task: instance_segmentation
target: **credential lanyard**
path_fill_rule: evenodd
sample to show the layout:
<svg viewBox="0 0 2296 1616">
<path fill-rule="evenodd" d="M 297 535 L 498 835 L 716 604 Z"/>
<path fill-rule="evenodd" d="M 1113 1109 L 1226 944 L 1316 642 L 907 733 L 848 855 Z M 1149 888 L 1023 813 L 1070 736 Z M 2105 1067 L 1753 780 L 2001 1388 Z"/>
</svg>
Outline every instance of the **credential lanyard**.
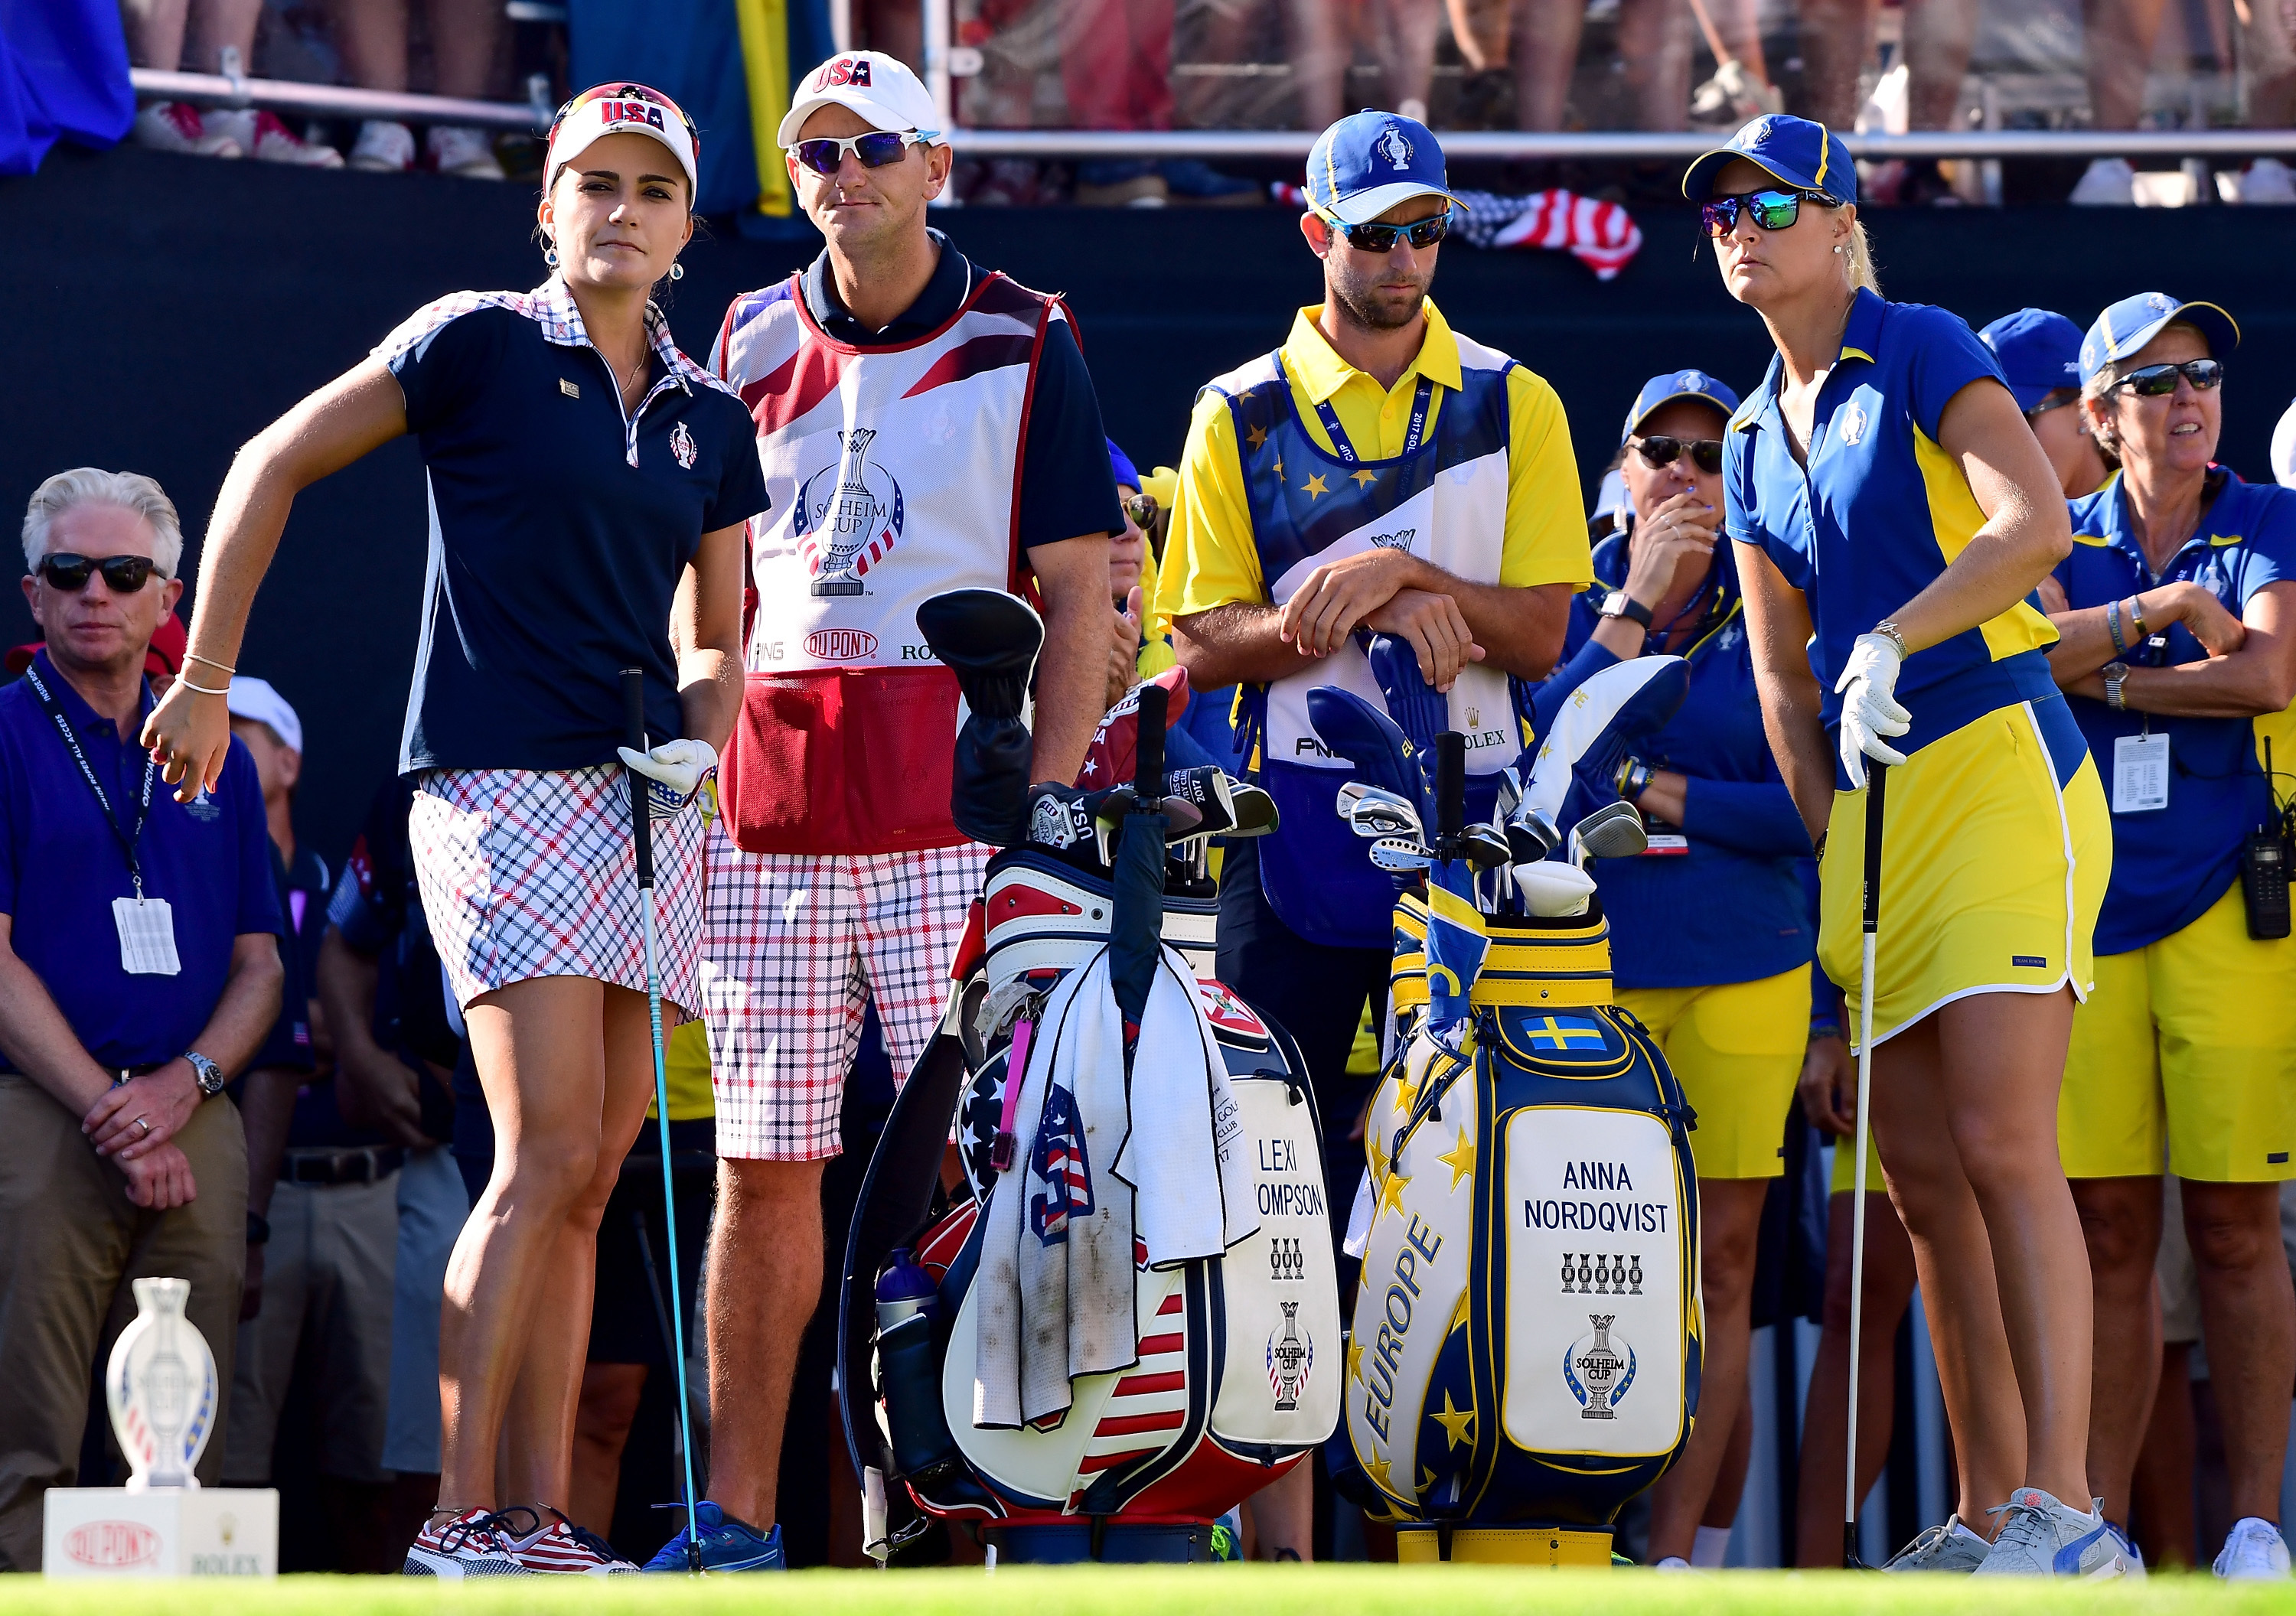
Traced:
<svg viewBox="0 0 2296 1616">
<path fill-rule="evenodd" d="M 157 772 L 156 762 L 147 754 L 137 815 L 132 834 L 123 829 L 103 788 L 59 702 L 42 679 L 36 665 L 27 669 L 26 675 L 42 707 L 55 726 L 66 747 L 94 796 L 127 858 L 137 902 L 144 897 L 136 847 L 148 820 Z"/>
<path fill-rule="evenodd" d="M 1430 378 L 1422 374 L 1414 390 L 1413 406 L 1401 453 L 1406 457 L 1417 452 L 1423 440 L 1426 420 L 1431 408 L 1434 385 Z M 1338 456 L 1347 464 L 1358 464 L 1358 457 L 1329 399 L 1317 402 L 1315 408 Z"/>
</svg>

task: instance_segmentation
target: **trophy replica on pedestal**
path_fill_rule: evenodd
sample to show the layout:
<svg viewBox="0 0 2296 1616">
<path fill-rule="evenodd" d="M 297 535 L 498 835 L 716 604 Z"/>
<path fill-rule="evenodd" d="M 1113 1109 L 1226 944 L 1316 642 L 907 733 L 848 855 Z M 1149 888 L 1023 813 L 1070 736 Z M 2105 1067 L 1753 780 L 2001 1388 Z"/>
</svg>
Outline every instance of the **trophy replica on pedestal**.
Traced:
<svg viewBox="0 0 2296 1616">
<path fill-rule="evenodd" d="M 105 1393 L 111 1425 L 132 1472 L 125 1489 L 50 1489 L 45 1498 L 44 1569 L 49 1577 L 273 1576 L 276 1573 L 277 1493 L 271 1489 L 201 1489 L 193 1472 L 213 1432 L 222 1392 L 212 1355 L 201 1334 L 184 1314 L 191 1285 L 177 1278 L 141 1278 L 133 1282 L 139 1314 L 121 1333 L 105 1370 Z"/>
</svg>

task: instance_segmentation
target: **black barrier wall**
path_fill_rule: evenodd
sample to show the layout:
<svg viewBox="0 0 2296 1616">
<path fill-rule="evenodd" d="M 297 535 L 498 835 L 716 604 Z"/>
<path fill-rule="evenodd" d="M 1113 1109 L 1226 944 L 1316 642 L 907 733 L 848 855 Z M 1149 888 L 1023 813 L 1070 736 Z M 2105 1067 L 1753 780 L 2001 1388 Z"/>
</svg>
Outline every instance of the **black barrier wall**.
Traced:
<svg viewBox="0 0 2296 1616">
<path fill-rule="evenodd" d="M 122 150 L 95 156 L 60 147 L 36 177 L 0 183 L 17 228 L 0 273 L 17 380 L 0 437 L 0 500 L 14 513 L 45 475 L 86 463 L 153 474 L 184 510 L 189 568 L 234 449 L 305 392 L 352 363 L 424 301 L 458 288 L 529 287 L 543 279 L 530 189 L 414 175 L 318 173 Z M 1177 459 L 1193 395 L 1204 380 L 1280 342 L 1295 308 L 1319 298 L 1319 282 L 1292 213 L 1266 210 L 949 210 L 936 220 L 975 260 L 1070 298 L 1110 429 L 1142 465 Z M 2296 385 L 2296 308 L 2289 291 L 2296 208 L 1879 210 L 1869 217 L 1886 292 L 1943 305 L 1978 324 L 2030 303 L 2057 308 L 2083 324 L 2112 298 L 2148 289 L 2222 302 L 2246 334 L 2228 380 L 2223 458 L 2251 478 L 2267 478 L 2269 432 Z M 302 833 L 332 861 L 346 850 L 373 786 L 394 766 L 412 658 L 427 530 L 422 470 L 413 444 L 401 441 L 303 494 L 257 607 L 240 667 L 277 683 L 303 717 L 308 752 L 299 817 Z M 1758 380 L 1768 349 L 1758 320 L 1727 298 L 1687 208 L 1640 214 L 1648 241 L 1637 261 L 1607 284 L 1563 253 L 1446 249 L 1434 295 L 1456 327 L 1513 354 L 1558 388 L 1589 489 L 1618 443 L 1619 421 L 1641 380 L 1658 371 L 1696 364 L 1744 391 Z M 695 241 L 669 314 L 681 344 L 704 357 L 730 296 L 786 273 L 815 249 L 722 236 Z M 7 644 L 32 635 L 21 595 L 11 593 L 0 616 Z"/>
</svg>

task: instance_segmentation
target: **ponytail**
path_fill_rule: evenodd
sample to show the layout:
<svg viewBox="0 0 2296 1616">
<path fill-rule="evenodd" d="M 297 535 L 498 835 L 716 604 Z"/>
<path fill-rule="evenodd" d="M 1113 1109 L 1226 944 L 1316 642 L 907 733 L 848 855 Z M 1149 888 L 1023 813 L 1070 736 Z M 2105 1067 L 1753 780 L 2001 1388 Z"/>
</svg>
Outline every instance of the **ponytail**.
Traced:
<svg viewBox="0 0 2296 1616">
<path fill-rule="evenodd" d="M 1866 231 L 1861 220 L 1852 219 L 1850 225 L 1850 238 L 1848 255 L 1848 278 L 1853 290 L 1867 290 L 1880 296 L 1881 290 Z"/>
</svg>

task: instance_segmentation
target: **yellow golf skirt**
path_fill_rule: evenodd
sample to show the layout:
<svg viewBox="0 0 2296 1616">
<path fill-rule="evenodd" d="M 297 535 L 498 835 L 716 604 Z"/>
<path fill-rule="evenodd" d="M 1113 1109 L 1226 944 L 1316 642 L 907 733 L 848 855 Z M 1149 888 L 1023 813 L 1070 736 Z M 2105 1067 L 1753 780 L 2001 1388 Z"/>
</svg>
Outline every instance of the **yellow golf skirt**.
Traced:
<svg viewBox="0 0 2296 1616">
<path fill-rule="evenodd" d="M 2166 1155 L 2169 1171 L 2183 1178 L 2210 1182 L 2281 1181 L 2296 1173 L 2296 938 L 2263 941 L 2250 938 L 2238 884 L 2183 929 L 2142 948 L 2095 959 L 2097 991 L 2076 1012 L 2060 1106 L 2060 1149 L 2068 1178 L 2159 1175 Z"/>
<path fill-rule="evenodd" d="M 1986 992 L 2050 993 L 2068 983 L 2085 1000 L 2093 983 L 2092 932 L 2110 877 L 2112 834 L 2104 797 L 2085 747 L 2073 757 L 2054 757 L 2030 702 L 2001 707 L 1923 747 L 1888 775 L 1873 1029 L 1877 1044 L 1958 998 Z M 1836 792 L 1821 871 L 1820 961 L 1846 995 L 1845 1028 L 1855 1040 L 1860 992 L 1862 884 L 1866 811 L 1864 793 Z"/>
<path fill-rule="evenodd" d="M 1834 1139 L 1829 1194 L 1854 1194 L 1856 1157 L 1854 1135 Z M 1867 1135 L 1867 1173 L 1866 1188 L 1868 1193 L 1886 1193 L 1887 1188 L 1878 1150 L 1878 1136 L 1869 1125 Z"/>
<path fill-rule="evenodd" d="M 1718 1179 L 1767 1179 L 1782 1173 L 1784 1123 L 1793 1099 L 1807 1042 L 1810 1008 L 1809 971 L 1801 965 L 1777 975 L 1751 982 L 1677 988 L 1615 990 L 1615 1001 L 1642 1021 L 1658 1041 L 1697 1118 L 1690 1141 L 1699 1178 Z"/>
</svg>

